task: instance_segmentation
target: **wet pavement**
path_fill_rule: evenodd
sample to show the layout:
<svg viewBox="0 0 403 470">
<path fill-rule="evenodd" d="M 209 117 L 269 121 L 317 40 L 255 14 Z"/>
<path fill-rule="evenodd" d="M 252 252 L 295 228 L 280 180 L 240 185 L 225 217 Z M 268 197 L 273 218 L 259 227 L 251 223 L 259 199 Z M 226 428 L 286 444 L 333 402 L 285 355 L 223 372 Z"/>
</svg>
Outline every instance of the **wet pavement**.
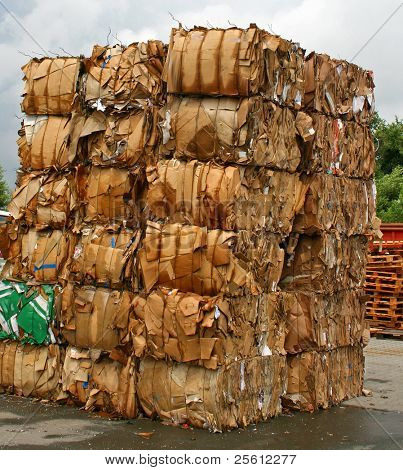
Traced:
<svg viewBox="0 0 403 470">
<path fill-rule="evenodd" d="M 19 449 L 300 449 L 403 449 L 403 341 L 371 339 L 370 345 L 366 349 L 366 378 L 365 387 L 372 390 L 372 396 L 351 400 L 338 407 L 309 414 L 303 413 L 277 417 L 268 422 L 240 430 L 218 434 L 196 429 L 185 429 L 172 427 L 147 419 L 113 421 L 74 408 L 40 403 L 27 399 L 10 396 L 0 396 L 0 448 Z M 153 432 L 148 440 L 138 433 Z"/>
</svg>

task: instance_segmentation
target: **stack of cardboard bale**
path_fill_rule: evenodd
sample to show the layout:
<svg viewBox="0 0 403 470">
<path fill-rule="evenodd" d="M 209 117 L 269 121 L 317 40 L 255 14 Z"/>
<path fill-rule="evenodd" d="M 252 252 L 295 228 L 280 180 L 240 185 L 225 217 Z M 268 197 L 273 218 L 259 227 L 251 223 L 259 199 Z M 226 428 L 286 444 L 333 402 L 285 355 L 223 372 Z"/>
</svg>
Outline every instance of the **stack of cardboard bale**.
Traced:
<svg viewBox="0 0 403 470">
<path fill-rule="evenodd" d="M 279 413 L 283 407 L 312 410 L 360 393 L 362 377 L 363 298 L 361 289 L 365 270 L 366 235 L 370 232 L 374 209 L 372 140 L 366 125 L 372 108 L 373 86 L 371 75 L 348 63 L 313 54 L 305 58 L 300 46 L 252 26 L 247 29 L 173 29 L 167 57 L 164 45 L 157 41 L 110 47 L 95 46 L 91 58 L 49 58 L 31 61 L 24 69 L 26 85 L 22 107 L 26 115 L 18 140 L 21 168 L 10 209 L 13 219 L 1 236 L 1 248 L 8 260 L 3 273 L 0 300 L 0 381 L 3 389 L 75 403 L 133 418 L 140 412 L 172 421 L 220 430 L 266 419 Z M 34 388 L 21 385 L 21 370 L 34 374 Z"/>
</svg>

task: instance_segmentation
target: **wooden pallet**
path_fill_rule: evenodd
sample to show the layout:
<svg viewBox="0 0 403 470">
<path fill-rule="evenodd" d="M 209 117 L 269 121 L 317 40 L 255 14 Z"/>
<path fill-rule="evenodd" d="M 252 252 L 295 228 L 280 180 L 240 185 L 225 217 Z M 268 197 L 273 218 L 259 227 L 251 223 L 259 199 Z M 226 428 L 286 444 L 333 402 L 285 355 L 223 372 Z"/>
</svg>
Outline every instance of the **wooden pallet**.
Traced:
<svg viewBox="0 0 403 470">
<path fill-rule="evenodd" d="M 403 329 L 376 329 L 375 327 L 374 331 L 371 331 L 371 336 L 374 336 L 379 339 L 392 339 L 403 340 Z"/>
</svg>

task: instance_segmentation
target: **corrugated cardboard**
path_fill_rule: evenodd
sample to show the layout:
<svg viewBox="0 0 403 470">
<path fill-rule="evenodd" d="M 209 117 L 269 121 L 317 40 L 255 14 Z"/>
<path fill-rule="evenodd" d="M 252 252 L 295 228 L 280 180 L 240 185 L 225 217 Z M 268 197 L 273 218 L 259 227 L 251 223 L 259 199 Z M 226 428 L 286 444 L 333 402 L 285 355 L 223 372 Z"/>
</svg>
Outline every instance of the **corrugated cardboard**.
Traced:
<svg viewBox="0 0 403 470">
<path fill-rule="evenodd" d="M 214 431 L 219 431 L 265 420 L 281 412 L 280 398 L 285 389 L 285 356 L 273 355 L 269 357 L 260 357 L 233 363 L 227 367 L 213 370 L 187 364 L 169 363 L 148 358 L 141 361 L 137 388 L 139 401 L 146 415 L 152 417 L 158 416 L 175 424 L 188 423 L 196 427 L 204 428 Z"/>
<path fill-rule="evenodd" d="M 285 262 L 280 285 L 284 290 L 294 290 L 311 291 L 321 293 L 330 293 L 346 289 L 363 287 L 365 282 L 365 272 L 368 242 L 365 236 L 340 237 L 330 233 L 313 236 L 300 235 L 294 251 L 288 250 L 289 255 Z"/>
<path fill-rule="evenodd" d="M 204 297 L 191 293 L 184 293 L 177 290 L 158 289 L 145 296 L 136 296 L 133 301 L 135 317 L 131 324 L 131 330 L 135 355 L 139 357 L 150 356 L 160 360 L 171 360 L 201 365 L 210 369 L 215 369 L 220 365 L 256 356 L 267 356 L 284 353 L 285 322 L 286 318 L 283 305 L 283 299 L 280 293 L 265 294 L 231 298 L 221 296 L 211 297 Z"/>
<path fill-rule="evenodd" d="M 251 164 L 295 171 L 300 163 L 301 154 L 296 137 L 298 133 L 294 112 L 287 108 L 282 108 L 272 103 L 266 102 L 260 97 L 246 98 L 177 97 L 169 95 L 166 106 L 160 112 L 161 117 L 162 145 L 159 153 L 168 156 L 173 156 L 180 159 L 197 159 L 201 161 L 214 160 L 221 162 L 233 162 L 241 164 Z"/>
<path fill-rule="evenodd" d="M 58 345 L 42 346 L 35 346 L 27 344 L 21 344 L 15 341 L 0 341 L 0 392 L 7 392 L 27 397 L 29 396 L 47 399 L 56 397 L 59 391 L 61 370 L 61 349 Z"/>
<path fill-rule="evenodd" d="M 63 115 L 71 113 L 73 108 L 73 103 L 76 92 L 81 60 L 74 57 L 58 57 L 52 58 L 33 59 L 21 68 L 23 69 L 25 85 L 23 95 L 23 100 L 21 105 L 22 111 L 28 114 L 55 115 Z"/>
<path fill-rule="evenodd" d="M 287 356 L 288 379 L 287 394 L 282 398 L 283 406 L 288 409 L 312 412 L 319 408 L 325 408 L 362 394 L 364 363 L 363 351 L 361 346 L 349 346 L 325 352 L 306 352 L 296 355 Z"/>
<path fill-rule="evenodd" d="M 365 70 L 344 60 L 332 59 L 327 54 L 318 54 L 313 52 L 306 57 L 305 66 L 305 83 L 304 106 L 309 109 L 334 116 L 341 116 L 359 121 L 368 123 L 374 110 L 374 91 L 373 72 Z"/>
<path fill-rule="evenodd" d="M 112 46 L 94 46 L 91 58 L 85 61 L 87 73 L 84 77 L 83 82 L 84 101 L 90 107 L 103 111 L 106 109 L 117 112 L 124 111 L 144 106 L 144 100 L 151 98 L 155 100 L 159 100 L 163 89 L 161 77 L 165 55 L 165 48 L 162 41 L 151 41 L 130 44 L 127 48 L 119 44 Z"/>
<path fill-rule="evenodd" d="M 272 234 L 250 232 L 246 231 L 234 232 L 209 229 L 191 225 L 171 224 L 162 225 L 148 221 L 146 234 L 138 254 L 140 269 L 145 288 L 148 293 L 154 286 L 177 288 L 184 292 L 193 292 L 203 295 L 213 295 L 224 292 L 233 295 L 247 293 L 272 292 L 276 290 L 283 263 L 284 251 L 279 247 L 280 236 Z"/>
<path fill-rule="evenodd" d="M 71 345 L 78 347 L 100 349 L 104 351 L 110 351 L 116 347 L 128 341 L 128 329 L 129 319 L 132 309 L 131 305 L 133 296 L 129 291 L 101 288 L 76 286 L 69 282 L 63 291 L 62 297 L 61 320 L 61 332 L 65 340 Z"/>
<path fill-rule="evenodd" d="M 212 162 L 202 163 L 195 160 L 184 162 L 177 160 L 160 160 L 156 166 L 147 167 L 148 188 L 146 202 L 150 212 L 150 218 L 172 222 L 187 223 L 214 228 L 230 230 L 265 228 L 270 231 L 286 235 L 291 231 L 293 219 L 296 211 L 304 200 L 305 185 L 300 181 L 298 175 L 283 172 L 232 165 L 222 166 Z"/>
<path fill-rule="evenodd" d="M 112 288 L 127 287 L 136 291 L 138 287 L 138 279 L 137 272 L 133 257 L 139 245 L 141 233 L 139 230 L 134 230 L 124 227 L 117 227 L 112 225 L 106 226 L 97 225 L 82 227 L 81 234 L 77 240 L 70 269 L 70 279 L 85 284 L 96 284 Z"/>
<path fill-rule="evenodd" d="M 337 347 L 357 344 L 361 343 L 366 332 L 364 323 L 365 311 L 365 299 L 363 290 L 349 290 L 338 292 L 332 295 L 323 295 L 301 292 L 291 292 L 283 293 L 283 303 L 287 316 L 287 333 L 285 343 L 285 348 L 288 353 L 298 353 L 302 351 L 333 349 Z"/>
<path fill-rule="evenodd" d="M 135 392 L 136 388 L 136 377 L 134 360 L 127 358 L 125 364 L 101 354 L 100 349 L 82 349 L 69 346 L 66 351 L 62 374 L 62 381 L 64 394 L 59 398 L 66 398 L 70 397 L 75 401 L 84 404 L 86 410 L 103 410 L 114 415 L 129 418 L 137 417 L 138 410 Z"/>
<path fill-rule="evenodd" d="M 348 235 L 359 234 L 372 234 L 372 224 L 375 217 L 376 189 L 373 181 L 348 178 L 324 174 L 316 174 L 314 175 L 301 175 L 301 181 L 307 190 L 304 203 L 295 217 L 293 231 L 310 234 L 326 231 L 334 231 Z"/>
</svg>

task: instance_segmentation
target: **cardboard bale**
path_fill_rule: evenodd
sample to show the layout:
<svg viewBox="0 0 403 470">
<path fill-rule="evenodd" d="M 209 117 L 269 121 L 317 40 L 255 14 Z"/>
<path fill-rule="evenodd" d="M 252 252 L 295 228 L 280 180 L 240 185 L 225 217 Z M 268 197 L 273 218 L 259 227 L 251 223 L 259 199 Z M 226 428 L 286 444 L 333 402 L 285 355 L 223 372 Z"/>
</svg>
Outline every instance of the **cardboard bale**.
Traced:
<svg viewBox="0 0 403 470">
<path fill-rule="evenodd" d="M 8 209 L 12 217 L 17 220 L 30 226 L 34 226 L 38 229 L 51 228 L 62 228 L 68 225 L 72 220 L 74 211 L 78 206 L 78 197 L 74 175 L 71 173 L 60 174 L 56 173 L 42 174 L 31 173 L 22 175 L 19 180 L 19 184 L 13 195 L 10 203 Z"/>
<path fill-rule="evenodd" d="M 282 401 L 284 408 L 301 411 L 313 411 L 319 408 L 326 408 L 362 394 L 364 367 L 364 358 L 362 347 L 358 345 L 344 347 L 324 352 L 311 351 L 287 357 L 288 381 L 287 392 Z"/>
<path fill-rule="evenodd" d="M 135 315 L 131 325 L 131 330 L 135 355 L 139 357 L 149 356 L 162 360 L 172 360 L 200 365 L 214 370 L 220 365 L 256 356 L 267 356 L 284 353 L 285 323 L 285 314 L 280 293 L 276 293 L 230 298 L 222 296 L 206 297 L 191 293 L 183 293 L 176 290 L 158 289 L 146 296 L 136 296 L 133 302 Z"/>
<path fill-rule="evenodd" d="M 148 221 L 146 234 L 138 253 L 141 276 L 147 293 L 155 286 L 176 288 L 184 292 L 193 292 L 202 295 L 214 295 L 220 293 L 235 295 L 247 293 L 272 292 L 276 291 L 283 264 L 284 252 L 280 247 L 280 236 L 275 234 L 257 233 L 245 231 L 236 232 L 217 230 L 210 230 L 193 225 L 167 224 L 163 225 Z"/>
<path fill-rule="evenodd" d="M 255 24 L 246 29 L 233 28 L 223 29 L 211 29 L 196 27 L 189 31 L 182 28 L 172 28 L 168 55 L 164 70 L 164 78 L 167 82 L 168 93 L 199 95 L 250 96 L 260 93 L 283 104 L 301 106 L 303 90 L 304 64 L 304 51 L 297 45 L 259 29 Z"/>
<path fill-rule="evenodd" d="M 130 314 L 132 310 L 131 304 L 133 295 L 129 292 L 124 290 L 114 290 L 103 288 L 77 286 L 69 282 L 62 292 L 61 325 L 61 332 L 64 338 L 70 345 L 82 348 L 89 348 L 100 349 L 104 351 L 110 351 L 128 341 L 128 327 Z"/>
<path fill-rule="evenodd" d="M 41 283 L 56 283 L 66 278 L 66 272 L 72 246 L 71 240 L 72 236 L 69 232 L 58 230 L 54 230 L 38 231 L 34 229 L 24 231 L 15 226 L 10 228 L 9 237 L 9 247 L 4 253 L 8 261 L 3 272 L 8 279 L 16 279 L 24 281 L 35 281 Z"/>
<path fill-rule="evenodd" d="M 141 208 L 139 204 L 143 177 L 142 173 L 137 170 L 130 172 L 125 169 L 111 167 L 105 168 L 97 166 L 91 166 L 88 171 L 88 176 L 85 184 L 85 188 L 83 197 L 85 206 L 85 212 L 84 221 L 91 223 L 108 224 L 114 222 L 133 227 L 138 225 L 140 216 Z"/>
<path fill-rule="evenodd" d="M 5 393 L 12 393 L 26 397 L 30 396 L 45 399 L 53 399 L 58 395 L 60 388 L 61 364 L 62 350 L 57 345 L 43 346 L 36 346 L 28 344 L 24 344 L 14 341 L 0 341 L 0 392 Z"/>
<path fill-rule="evenodd" d="M 126 227 L 117 227 L 112 225 L 106 226 L 97 225 L 95 226 L 86 226 L 82 227 L 81 232 L 77 239 L 70 268 L 70 279 L 83 284 L 95 284 L 114 288 L 125 287 L 129 287 L 133 290 L 137 290 L 138 286 L 138 279 L 136 267 L 133 262 L 133 257 L 139 245 L 141 233 L 140 230 L 133 230 Z"/>
<path fill-rule="evenodd" d="M 176 425 L 184 423 L 214 431 L 219 431 L 265 420 L 281 412 L 280 396 L 284 393 L 286 383 L 285 368 L 285 356 L 273 355 L 268 357 L 260 357 L 234 362 L 228 366 L 213 370 L 188 364 L 170 363 L 149 358 L 141 360 L 137 388 L 139 402 L 146 415 L 152 417 L 157 416 Z"/>
<path fill-rule="evenodd" d="M 83 82 L 83 91 L 85 103 L 92 108 L 102 111 L 106 109 L 117 112 L 126 111 L 135 108 L 140 108 L 146 105 L 146 99 L 159 100 L 163 91 L 161 75 L 165 58 L 165 47 L 161 41 L 151 40 L 147 42 L 133 43 L 126 47 L 118 44 L 113 46 L 94 46 L 91 58 L 86 60 L 86 72 Z"/>
<path fill-rule="evenodd" d="M 307 114 L 299 111 L 296 118 L 296 126 L 300 135 L 304 140 L 300 170 L 311 172 L 324 172 L 352 177 L 369 178 L 373 176 L 375 164 L 375 151 L 373 139 L 369 128 L 356 122 L 333 118 L 322 114 L 315 113 Z"/>
<path fill-rule="evenodd" d="M 305 82 L 304 105 L 306 109 L 310 109 L 336 117 L 342 116 L 362 122 L 368 123 L 374 110 L 374 91 L 373 72 L 365 70 L 344 60 L 334 59 L 325 54 L 318 54 L 313 52 L 306 57 L 305 64 Z"/>
<path fill-rule="evenodd" d="M 327 231 L 333 231 L 347 235 L 372 233 L 372 224 L 375 217 L 376 189 L 374 181 L 348 178 L 324 174 L 316 174 L 314 175 L 301 175 L 301 182 L 306 188 L 305 200 L 295 217 L 293 228 L 295 232 L 311 234 Z"/>
<path fill-rule="evenodd" d="M 367 257 L 368 239 L 364 236 L 341 237 L 332 233 L 324 233 L 312 237 L 303 235 L 298 238 L 294 251 L 288 250 L 289 256 L 284 265 L 280 286 L 286 290 L 298 290 L 322 293 L 331 293 L 346 289 L 363 287 L 365 282 L 365 270 Z"/>
<path fill-rule="evenodd" d="M 363 290 L 349 290 L 335 293 L 331 295 L 321 295 L 305 292 L 291 292 L 283 293 L 283 303 L 287 318 L 287 333 L 285 341 L 285 348 L 287 352 L 292 354 L 312 350 L 325 350 L 362 343 L 366 330 L 364 323 L 365 313 L 365 298 Z"/>
<path fill-rule="evenodd" d="M 214 228 L 230 230 L 265 228 L 269 231 L 287 235 L 291 230 L 295 212 L 303 201 L 304 186 L 296 174 L 290 174 L 260 168 L 244 167 L 233 165 L 223 166 L 210 162 L 204 163 L 193 160 L 189 162 L 183 162 L 176 160 L 160 160 L 156 166 L 147 167 L 148 188 L 146 202 L 150 212 L 150 218 L 172 222 L 187 223 Z"/>
<path fill-rule="evenodd" d="M 70 398 L 84 406 L 86 410 L 102 410 L 114 416 L 120 416 L 128 418 L 137 418 L 138 410 L 136 396 L 136 374 L 134 361 L 130 358 L 124 358 L 123 363 L 101 354 L 101 349 L 82 349 L 70 346 L 66 350 L 62 373 L 62 387 L 65 395 L 59 398 Z"/>
<path fill-rule="evenodd" d="M 296 170 L 300 162 L 301 154 L 297 139 L 296 116 L 290 109 L 280 107 L 265 101 L 260 97 L 244 98 L 231 98 L 191 97 L 169 96 L 165 107 L 160 110 L 161 120 L 162 142 L 160 154 L 181 159 L 197 159 L 201 161 L 215 160 L 222 163 L 233 162 L 241 164 L 253 164 L 292 171 Z"/>
<path fill-rule="evenodd" d="M 28 114 L 53 115 L 65 115 L 71 113 L 73 109 L 73 103 L 76 93 L 81 62 L 80 58 L 72 57 L 58 57 L 54 58 L 45 58 L 39 59 L 35 58 L 22 67 L 25 85 L 23 94 L 22 111 Z"/>
</svg>

